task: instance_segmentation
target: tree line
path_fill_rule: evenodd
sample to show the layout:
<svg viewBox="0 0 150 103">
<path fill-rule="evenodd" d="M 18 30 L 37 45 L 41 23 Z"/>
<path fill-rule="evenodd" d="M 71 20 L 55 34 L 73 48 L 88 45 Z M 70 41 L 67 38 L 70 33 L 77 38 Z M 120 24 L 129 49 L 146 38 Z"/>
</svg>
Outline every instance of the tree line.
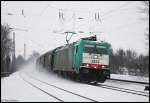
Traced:
<svg viewBox="0 0 150 103">
<path fill-rule="evenodd" d="M 147 26 L 145 34 L 145 40 L 144 42 L 147 49 L 147 55 L 141 55 L 143 54 L 137 55 L 138 54 L 134 51 L 129 49 L 125 51 L 126 50 L 120 49 L 118 49 L 114 54 L 113 52 L 110 56 L 110 68 L 112 73 L 119 73 L 124 74 L 128 73 L 129 74 L 134 75 L 149 76 L 149 1 L 141 1 L 141 6 L 137 7 L 140 9 L 138 9 L 140 14 L 145 14 L 145 17 L 139 19 L 143 21 L 143 22 L 147 22 Z"/>
<path fill-rule="evenodd" d="M 110 67 L 111 73 L 124 74 L 134 75 L 143 76 L 149 76 L 149 55 L 146 55 L 146 56 L 142 54 L 138 55 L 137 54 L 135 51 L 129 49 L 125 51 L 126 50 L 120 49 L 119 48 L 116 52 L 111 54 L 110 57 Z"/>
<path fill-rule="evenodd" d="M 9 33 L 10 35 L 11 30 L 8 24 L 4 24 L 3 26 L 1 23 L 1 73 L 4 72 L 13 72 L 13 68 L 9 68 L 14 66 L 11 65 L 13 65 L 11 61 L 12 61 L 11 54 L 13 49 L 12 46 L 13 48 L 12 38 L 11 40 Z"/>
</svg>

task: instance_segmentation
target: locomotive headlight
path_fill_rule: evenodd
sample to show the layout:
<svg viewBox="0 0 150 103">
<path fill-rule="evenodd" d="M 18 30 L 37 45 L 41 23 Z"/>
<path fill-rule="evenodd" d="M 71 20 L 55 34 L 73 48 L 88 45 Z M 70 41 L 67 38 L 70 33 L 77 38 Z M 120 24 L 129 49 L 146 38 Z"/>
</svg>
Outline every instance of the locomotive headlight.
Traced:
<svg viewBox="0 0 150 103">
<path fill-rule="evenodd" d="M 102 69 L 103 68 L 106 66 L 102 65 Z"/>
<path fill-rule="evenodd" d="M 94 55 L 94 59 L 97 59 L 99 57 L 96 55 Z"/>
<path fill-rule="evenodd" d="M 89 64 L 86 64 L 87 67 L 89 67 Z"/>
</svg>

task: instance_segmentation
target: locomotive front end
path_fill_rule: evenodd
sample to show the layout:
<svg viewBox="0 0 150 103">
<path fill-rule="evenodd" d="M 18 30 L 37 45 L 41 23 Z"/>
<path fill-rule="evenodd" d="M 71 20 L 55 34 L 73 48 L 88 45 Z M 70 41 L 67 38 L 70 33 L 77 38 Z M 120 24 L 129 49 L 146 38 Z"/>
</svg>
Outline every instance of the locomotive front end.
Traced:
<svg viewBox="0 0 150 103">
<path fill-rule="evenodd" d="M 106 43 L 102 42 L 101 43 L 93 41 L 89 41 L 91 42 L 85 42 L 84 45 L 83 49 L 82 62 L 80 71 L 84 74 L 88 74 L 88 76 L 89 78 L 100 82 L 104 82 L 106 79 L 110 78 L 109 61 L 109 53 L 110 49 Z"/>
</svg>

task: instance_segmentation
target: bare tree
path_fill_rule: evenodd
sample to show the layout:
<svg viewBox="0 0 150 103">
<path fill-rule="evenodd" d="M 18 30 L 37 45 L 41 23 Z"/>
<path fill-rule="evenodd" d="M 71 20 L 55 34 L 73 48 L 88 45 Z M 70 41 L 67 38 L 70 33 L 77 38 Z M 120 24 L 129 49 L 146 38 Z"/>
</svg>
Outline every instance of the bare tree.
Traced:
<svg viewBox="0 0 150 103">
<path fill-rule="evenodd" d="M 1 23 L 1 65 L 2 63 L 1 68 L 1 72 L 9 72 L 9 68 L 6 67 L 6 65 L 10 65 L 11 64 L 7 64 L 10 63 L 10 54 L 12 50 L 12 40 L 9 35 L 11 31 L 11 30 L 8 24 L 4 24 L 3 26 Z"/>
</svg>

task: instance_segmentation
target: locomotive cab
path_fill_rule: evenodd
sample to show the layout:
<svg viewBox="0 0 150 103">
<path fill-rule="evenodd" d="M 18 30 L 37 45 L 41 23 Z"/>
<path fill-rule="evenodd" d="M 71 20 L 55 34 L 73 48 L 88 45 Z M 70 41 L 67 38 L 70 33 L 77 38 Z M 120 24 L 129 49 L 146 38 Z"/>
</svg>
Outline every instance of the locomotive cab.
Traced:
<svg viewBox="0 0 150 103">
<path fill-rule="evenodd" d="M 109 55 L 111 50 L 110 48 L 110 44 L 109 44 L 105 42 L 101 42 L 86 40 L 81 40 L 76 47 L 76 55 L 78 59 L 74 60 L 77 61 L 79 65 L 79 69 L 78 69 L 80 73 L 84 78 L 88 78 L 88 80 L 95 80 L 99 82 L 103 82 L 107 79 L 110 78 L 109 61 Z"/>
</svg>

